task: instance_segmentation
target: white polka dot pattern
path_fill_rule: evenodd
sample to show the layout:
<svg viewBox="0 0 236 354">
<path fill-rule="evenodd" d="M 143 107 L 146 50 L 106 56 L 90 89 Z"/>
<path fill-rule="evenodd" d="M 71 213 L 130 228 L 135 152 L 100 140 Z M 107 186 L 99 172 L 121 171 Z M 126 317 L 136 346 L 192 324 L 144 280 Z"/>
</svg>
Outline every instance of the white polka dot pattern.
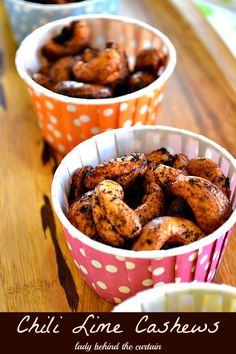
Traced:
<svg viewBox="0 0 236 354">
<path fill-rule="evenodd" d="M 73 112 L 77 111 L 77 107 L 75 105 L 69 104 L 68 103 L 67 108 L 68 112 Z"/>
<path fill-rule="evenodd" d="M 121 286 L 117 289 L 122 293 L 130 293 L 130 288 L 126 286 Z"/>
<path fill-rule="evenodd" d="M 146 105 L 142 106 L 140 110 L 140 114 L 142 114 L 142 115 L 146 113 L 148 109 L 148 107 L 149 106 Z"/>
<path fill-rule="evenodd" d="M 110 273 L 116 273 L 118 270 L 116 266 L 112 265 L 106 265 L 105 269 Z"/>
<path fill-rule="evenodd" d="M 149 286 L 153 285 L 153 280 L 151 279 L 147 279 L 143 280 L 142 284 L 145 286 Z"/>
<path fill-rule="evenodd" d="M 88 272 L 86 268 L 82 265 L 80 263 L 79 267 L 81 271 L 85 274 L 88 274 Z"/>
<path fill-rule="evenodd" d="M 126 261 L 125 264 L 127 269 L 134 269 L 135 267 L 135 263 Z"/>
<path fill-rule="evenodd" d="M 198 254 L 199 253 L 195 252 L 191 254 L 188 259 L 190 262 L 196 259 L 198 255 Z"/>
<path fill-rule="evenodd" d="M 201 265 L 204 264 L 208 257 L 208 254 L 204 254 L 206 255 L 202 256 L 201 260 L 200 258 L 200 263 Z"/>
<path fill-rule="evenodd" d="M 157 276 L 161 275 L 165 272 L 165 268 L 161 267 L 157 268 L 153 270 L 153 275 Z"/>
<path fill-rule="evenodd" d="M 80 117 L 80 121 L 84 123 L 86 123 L 90 121 L 90 117 L 87 115 L 81 115 Z"/>
<path fill-rule="evenodd" d="M 120 261 L 125 261 L 125 257 L 121 256 L 115 256 L 116 259 Z"/>
<path fill-rule="evenodd" d="M 54 108 L 54 104 L 50 101 L 46 101 L 45 104 L 48 109 L 52 110 Z"/>
<path fill-rule="evenodd" d="M 98 261 L 96 260 L 92 260 L 91 262 L 94 267 L 97 268 L 102 268 L 102 264 Z"/>
<path fill-rule="evenodd" d="M 105 290 L 106 288 L 107 290 L 107 285 L 103 282 L 101 281 L 97 281 L 96 283 L 98 287 Z"/>
<path fill-rule="evenodd" d="M 127 110 L 128 106 L 129 105 L 125 102 L 123 103 L 121 103 L 120 108 L 121 113 L 122 112 L 126 110 Z"/>
<path fill-rule="evenodd" d="M 81 254 L 85 257 L 86 257 L 86 253 L 84 249 L 82 248 L 79 249 L 79 250 Z"/>
<path fill-rule="evenodd" d="M 73 120 L 74 125 L 78 126 L 82 125 L 81 124 L 80 118 L 77 118 Z"/>
<path fill-rule="evenodd" d="M 111 116 L 113 113 L 113 109 L 112 108 L 108 108 L 103 111 L 103 115 L 107 117 Z"/>
</svg>

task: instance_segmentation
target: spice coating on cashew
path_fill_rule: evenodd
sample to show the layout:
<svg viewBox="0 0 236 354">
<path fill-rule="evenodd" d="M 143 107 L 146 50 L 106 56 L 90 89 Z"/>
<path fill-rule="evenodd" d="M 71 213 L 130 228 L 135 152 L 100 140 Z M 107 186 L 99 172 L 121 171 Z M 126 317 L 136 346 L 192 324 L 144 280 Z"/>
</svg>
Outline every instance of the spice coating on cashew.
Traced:
<svg viewBox="0 0 236 354">
<path fill-rule="evenodd" d="M 208 180 L 212 183 L 219 187 L 225 195 L 229 198 L 230 194 L 229 179 L 226 177 L 224 175 L 217 163 L 214 160 L 206 158 L 197 158 L 190 160 L 187 165 L 187 169 L 188 169 L 190 174 L 192 175 L 201 177 Z"/>
<path fill-rule="evenodd" d="M 75 58 L 72 56 L 67 56 L 57 60 L 51 67 L 49 71 L 49 74 L 52 80 L 55 84 L 61 81 L 63 81 L 70 80 L 72 77 L 72 69 L 73 65 L 75 62 Z"/>
<path fill-rule="evenodd" d="M 155 174 L 154 172 L 159 165 L 160 164 L 167 165 L 171 165 L 173 158 L 173 157 L 168 151 L 166 148 L 163 147 L 159 149 L 151 152 L 152 153 L 146 154 L 146 156 L 148 161 L 147 168 L 147 169 L 144 176 L 144 187 L 151 183 L 157 183 L 156 180 Z"/>
<path fill-rule="evenodd" d="M 77 200 L 70 206 L 67 216 L 72 225 L 76 227 L 76 228 L 87 236 L 91 238 L 96 238 L 97 232 L 96 226 L 93 219 L 92 206 L 92 197 L 93 193 L 94 192 L 90 191 L 86 193 L 85 193 Z"/>
<path fill-rule="evenodd" d="M 48 76 L 44 74 L 40 73 L 36 73 L 34 74 L 33 75 L 33 80 L 40 85 L 52 91 L 54 91 L 54 84 L 51 78 Z"/>
<path fill-rule="evenodd" d="M 137 236 L 141 231 L 141 226 L 138 215 L 122 200 L 124 196 L 122 187 L 117 183 L 113 181 L 109 180 L 104 180 L 98 184 L 95 188 L 96 194 L 98 198 L 100 206 L 105 209 L 107 218 L 121 236 L 127 238 L 133 238 Z"/>
<path fill-rule="evenodd" d="M 142 172 L 143 170 L 142 168 L 146 165 L 147 161 L 145 155 L 142 153 L 133 153 L 128 155 L 107 161 L 104 162 L 93 168 L 90 172 L 86 177 L 84 182 L 87 188 L 91 189 L 95 187 L 98 183 L 106 179 L 110 179 L 116 181 L 122 185 L 122 187 L 125 187 L 122 181 L 124 182 L 124 176 L 136 170 Z M 134 176 L 133 183 L 138 174 L 134 173 L 133 178 Z M 131 183 L 130 178 L 128 183 Z M 120 182 L 121 179 L 121 184 Z"/>
<path fill-rule="evenodd" d="M 152 183 L 153 184 L 148 185 L 146 189 L 146 192 L 142 200 L 142 204 L 135 209 L 135 211 L 138 216 L 142 226 L 143 226 L 148 222 L 154 218 L 163 215 L 163 214 L 165 210 L 165 200 L 164 193 L 160 187 L 156 184 Z"/>
<path fill-rule="evenodd" d="M 69 202 L 70 200 L 74 201 L 74 199 L 79 197 L 80 195 L 86 191 L 86 186 L 85 188 L 84 181 L 85 177 L 92 168 L 92 166 L 83 166 L 79 168 L 78 168 L 74 174 L 72 178 L 71 186 L 70 191 L 69 198 Z"/>
<path fill-rule="evenodd" d="M 103 51 L 99 52 L 95 57 L 88 62 L 84 62 L 80 60 L 74 64 L 73 68 L 73 72 L 77 81 L 80 81 L 90 83 L 101 84 L 105 85 L 110 84 L 117 80 L 127 76 L 129 73 L 128 67 L 124 61 L 122 56 L 117 49 L 112 48 L 108 48 Z"/>
<path fill-rule="evenodd" d="M 77 21 L 72 21 L 69 25 L 62 28 L 61 32 L 42 47 L 42 54 L 50 60 L 55 60 L 60 58 L 64 56 L 74 55 L 80 53 L 88 44 L 90 36 L 90 29 L 87 22 L 83 20 Z"/>
<path fill-rule="evenodd" d="M 92 200 L 92 208 L 93 218 L 98 232 L 103 241 L 108 244 L 117 247 L 121 247 L 123 246 L 125 242 L 125 238 L 120 235 L 116 230 L 112 224 L 111 224 L 106 215 L 106 210 L 101 206 L 99 202 L 97 190 L 95 189 Z"/>
<path fill-rule="evenodd" d="M 177 154 L 176 153 L 173 157 L 172 166 L 173 168 L 181 170 L 183 174 L 187 175 L 191 175 L 190 174 L 187 168 L 187 165 L 189 161 L 189 159 L 185 154 L 181 153 Z"/>
<path fill-rule="evenodd" d="M 154 48 L 145 48 L 140 51 L 137 56 L 136 61 L 135 67 L 135 71 L 145 71 L 150 72 L 154 74 L 157 74 L 159 68 L 162 64 L 162 59 L 161 52 Z"/>
<path fill-rule="evenodd" d="M 185 245 L 200 239 L 205 236 L 201 229 L 199 227 L 189 220 L 177 217 L 163 216 L 152 220 L 144 226 L 140 235 L 138 239 L 133 243 L 132 249 L 136 251 L 153 250 L 158 250 L 165 246 Z"/>
<path fill-rule="evenodd" d="M 171 165 L 173 158 L 173 157 L 168 151 L 166 148 L 163 147 L 159 149 L 154 151 L 146 155 L 149 162 L 149 165 L 153 166 L 159 165 L 157 164 Z"/>
<path fill-rule="evenodd" d="M 134 73 L 129 77 L 127 85 L 128 85 L 128 92 L 131 93 L 141 89 L 147 86 L 156 80 L 156 76 L 153 75 L 147 72 L 141 71 L 139 71 Z"/>
<path fill-rule="evenodd" d="M 195 217 L 198 225 L 206 234 L 210 234 L 223 224 L 231 214 L 232 210 L 230 203 L 228 199 L 220 189 L 209 181 L 204 179 L 200 177 L 190 176 L 179 176 L 175 182 L 171 185 L 171 190 L 175 195 L 180 196 L 185 199 L 193 211 Z"/>
<path fill-rule="evenodd" d="M 102 85 L 88 84 L 72 81 L 61 81 L 54 87 L 54 91 L 57 93 L 72 97 L 83 98 L 107 98 L 112 97 L 112 89 L 108 87 Z"/>
<path fill-rule="evenodd" d="M 178 177 L 183 175 L 182 171 L 165 165 L 160 164 L 153 172 L 155 177 L 156 183 L 158 183 L 164 188 L 168 190 L 170 190 L 172 183 L 174 183 L 177 179 Z"/>
</svg>

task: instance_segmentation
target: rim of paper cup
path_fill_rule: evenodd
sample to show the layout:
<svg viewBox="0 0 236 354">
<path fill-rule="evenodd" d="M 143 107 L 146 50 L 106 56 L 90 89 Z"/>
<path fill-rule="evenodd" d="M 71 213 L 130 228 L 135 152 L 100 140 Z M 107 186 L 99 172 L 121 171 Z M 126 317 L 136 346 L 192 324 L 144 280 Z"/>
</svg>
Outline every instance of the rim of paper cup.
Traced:
<svg viewBox="0 0 236 354">
<path fill-rule="evenodd" d="M 195 289 L 198 293 L 200 291 L 211 294 L 212 293 L 217 292 L 221 295 L 227 295 L 236 296 L 236 287 L 229 285 L 225 284 L 221 284 L 201 282 L 196 282 L 192 282 L 174 283 L 163 284 L 163 285 L 141 291 L 129 298 L 125 300 L 121 303 L 116 305 L 113 310 L 115 312 L 119 309 L 122 311 L 130 304 L 135 302 L 138 305 L 144 305 L 149 303 L 149 297 L 152 298 L 152 296 L 156 294 L 157 296 L 173 294 L 181 294 L 183 295 L 192 290 L 195 294 Z"/>
<path fill-rule="evenodd" d="M 88 246 L 99 251 L 117 256 L 120 256 L 128 258 L 151 259 L 161 259 L 167 257 L 180 255 L 195 251 L 205 246 L 210 244 L 222 236 L 231 229 L 236 221 L 236 210 L 235 208 L 230 216 L 223 225 L 222 225 L 212 233 L 199 240 L 193 242 L 189 244 L 182 246 L 165 250 L 137 251 L 112 247 L 91 239 L 73 226 L 69 221 L 62 209 L 58 197 L 58 193 L 60 182 L 61 172 L 67 168 L 67 161 L 70 162 L 70 156 L 75 153 L 82 142 L 69 152 L 63 159 L 55 172 L 52 183 L 51 190 L 52 201 L 54 209 L 63 226 L 72 237 L 78 239 Z M 187 130 L 160 125 L 158 126 L 151 126 L 148 125 L 140 127 L 134 127 L 114 129 L 114 130 L 98 134 L 85 141 L 94 141 L 98 137 L 106 134 L 106 135 L 121 131 L 125 132 L 145 130 L 157 130 L 155 131 L 178 133 L 203 141 L 222 153 L 232 164 L 236 173 L 236 161 L 228 151 L 217 143 L 204 136 Z"/>
<path fill-rule="evenodd" d="M 90 14 L 83 14 L 85 15 L 71 16 L 51 22 L 36 29 L 27 36 L 21 43 L 16 53 L 15 61 L 17 70 L 22 79 L 37 92 L 55 100 L 69 104 L 94 105 L 108 105 L 136 99 L 149 94 L 154 90 L 162 87 L 172 74 L 176 64 L 176 52 L 172 43 L 168 37 L 159 30 L 152 26 L 142 21 L 129 17 L 118 15 Z M 120 22 L 124 22 L 137 25 L 146 29 L 152 32 L 160 38 L 168 49 L 169 55 L 169 60 L 167 65 L 163 72 L 155 81 L 142 89 L 138 90 L 135 92 L 113 98 L 94 99 L 74 98 L 56 93 L 36 83 L 27 72 L 24 65 L 26 49 L 29 41 L 30 44 L 32 38 L 42 31 L 46 32 L 51 29 L 59 27 L 64 24 L 65 25 L 75 20 L 79 20 L 81 19 L 88 20 L 92 19 L 107 20 L 114 20 Z"/>
<path fill-rule="evenodd" d="M 87 5 L 93 4 L 97 2 L 104 2 L 104 0 L 88 0 L 81 2 L 74 3 L 60 4 L 45 4 L 35 3 L 30 1 L 18 0 L 5 0 L 5 2 L 9 2 L 18 4 L 22 4 L 25 6 L 23 7 L 32 8 L 32 10 L 38 10 L 45 11 L 45 12 L 49 10 L 64 10 L 66 9 L 71 10 L 79 8 L 87 7 Z M 110 0 L 112 1 L 114 0 Z"/>
</svg>

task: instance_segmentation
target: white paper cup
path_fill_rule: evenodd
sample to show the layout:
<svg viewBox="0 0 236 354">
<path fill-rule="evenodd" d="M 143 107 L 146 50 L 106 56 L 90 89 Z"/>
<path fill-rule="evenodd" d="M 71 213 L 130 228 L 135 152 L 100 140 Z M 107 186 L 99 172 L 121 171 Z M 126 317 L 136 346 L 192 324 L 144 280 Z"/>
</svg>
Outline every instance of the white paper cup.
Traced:
<svg viewBox="0 0 236 354">
<path fill-rule="evenodd" d="M 118 305 L 113 310 L 113 312 L 236 312 L 236 288 L 231 286 L 218 284 L 198 283 L 183 283 L 181 284 L 168 284 L 155 288 L 143 291 L 130 298 Z"/>
<path fill-rule="evenodd" d="M 73 173 L 83 165 L 90 165 L 95 166 L 106 160 L 134 152 L 141 152 L 146 153 L 162 147 L 166 148 L 173 154 L 182 152 L 190 158 L 201 156 L 211 158 L 217 162 L 225 175 L 230 178 L 231 198 L 233 208 L 235 208 L 236 198 L 235 188 L 236 184 L 236 165 L 235 160 L 227 151 L 217 144 L 203 136 L 184 130 L 161 126 L 156 127 L 146 126 L 119 129 L 100 134 L 80 144 L 63 159 L 54 176 L 52 186 L 52 200 L 55 211 L 63 226 L 68 244 L 73 258 L 87 283 L 102 297 L 113 303 L 118 303 L 142 290 L 168 283 L 196 282 L 211 282 L 219 264 L 236 218 L 235 210 L 224 224 L 211 234 L 199 240 L 187 245 L 166 250 L 148 251 L 134 251 L 115 248 L 90 239 L 74 227 L 67 219 L 68 204 L 67 200 Z"/>
</svg>

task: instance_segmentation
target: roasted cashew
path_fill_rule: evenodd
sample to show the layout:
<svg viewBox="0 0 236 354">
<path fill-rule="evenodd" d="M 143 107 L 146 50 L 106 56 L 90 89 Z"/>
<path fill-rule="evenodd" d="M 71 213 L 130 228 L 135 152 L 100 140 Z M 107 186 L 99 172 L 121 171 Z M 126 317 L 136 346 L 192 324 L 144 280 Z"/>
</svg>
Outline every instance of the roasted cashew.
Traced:
<svg viewBox="0 0 236 354">
<path fill-rule="evenodd" d="M 93 58 L 89 62 L 84 62 L 80 59 L 74 64 L 73 68 L 73 72 L 75 76 L 77 81 L 88 83 L 92 83 L 105 85 L 110 84 L 127 76 L 129 72 L 129 69 L 124 57 L 120 52 L 120 51 L 114 48 L 106 48 L 105 50 L 100 52 Z"/>
<path fill-rule="evenodd" d="M 104 180 L 98 184 L 95 188 L 95 195 L 97 196 L 100 206 L 105 209 L 105 215 L 109 221 L 120 235 L 125 238 L 135 238 L 141 231 L 141 226 L 138 215 L 122 200 L 124 196 L 122 187 L 117 183 L 113 181 L 109 180 Z"/>
<path fill-rule="evenodd" d="M 55 84 L 62 81 L 67 81 L 72 79 L 72 67 L 75 62 L 75 58 L 72 56 L 67 56 L 59 59 L 51 66 L 49 75 Z"/>
<path fill-rule="evenodd" d="M 207 158 L 199 157 L 189 161 L 187 165 L 187 169 L 188 169 L 190 174 L 196 176 L 198 176 L 204 178 L 208 180 L 220 188 L 225 195 L 229 198 L 230 196 L 229 178 L 225 177 L 217 163 L 213 160 Z"/>
<path fill-rule="evenodd" d="M 107 217 L 105 208 L 101 206 L 98 197 L 99 191 L 95 188 L 92 201 L 92 208 L 93 218 L 98 232 L 100 236 L 103 240 L 104 242 L 113 246 L 119 247 L 123 246 L 125 242 L 125 238 L 121 236 L 110 222 Z M 118 196 L 122 196 L 122 190 L 123 189 L 119 190 L 119 186 L 117 189 L 113 188 L 113 193 Z"/>
<path fill-rule="evenodd" d="M 172 167 L 177 169 L 181 170 L 183 174 L 188 175 L 190 175 L 189 171 L 187 169 L 187 165 L 189 161 L 188 157 L 184 154 L 182 153 L 178 153 L 180 154 L 176 154 L 173 156 Z"/>
<path fill-rule="evenodd" d="M 61 31 L 58 35 L 54 37 L 42 47 L 42 54 L 50 60 L 55 60 L 62 57 L 66 56 L 73 55 L 80 53 L 88 44 L 90 35 L 90 29 L 87 22 L 83 20 L 73 21 L 67 26 L 63 27 Z"/>
<path fill-rule="evenodd" d="M 83 98 L 91 99 L 108 98 L 112 97 L 112 89 L 108 87 L 101 85 L 89 84 L 85 84 L 80 82 L 72 81 L 61 81 L 54 87 L 54 91 L 57 93 L 72 97 Z"/>
<path fill-rule="evenodd" d="M 163 215 L 165 208 L 165 200 L 164 193 L 160 187 L 156 184 L 152 183 L 152 184 L 148 185 L 146 189 L 146 192 L 143 198 L 142 203 L 142 204 L 135 209 L 135 211 L 138 216 L 142 226 L 144 225 L 155 217 Z"/>
<path fill-rule="evenodd" d="M 128 92 L 131 93 L 141 89 L 147 86 L 153 82 L 155 81 L 156 77 L 150 73 L 142 71 L 139 71 L 134 73 L 129 77 L 128 82 Z"/>
<path fill-rule="evenodd" d="M 175 182 L 171 184 L 171 190 L 175 195 L 180 196 L 185 199 L 193 211 L 198 225 L 206 234 L 210 234 L 223 224 L 227 220 L 230 215 L 232 211 L 230 203 L 228 199 L 224 194 L 217 186 L 206 180 L 200 177 L 186 176 L 181 175 L 177 178 Z"/>
<path fill-rule="evenodd" d="M 91 238 L 96 238 L 97 236 L 97 231 L 96 226 L 93 219 L 92 206 L 92 197 L 93 193 L 94 192 L 90 191 L 86 193 L 85 193 L 77 200 L 70 206 L 67 217 L 73 226 L 74 226 L 83 233 L 87 236 Z"/>
<path fill-rule="evenodd" d="M 132 249 L 136 251 L 151 250 L 158 250 L 165 246 L 170 246 L 168 247 L 174 246 L 185 245 L 195 241 L 204 237 L 204 234 L 199 227 L 192 222 L 192 221 L 177 217 L 163 216 L 152 220 L 144 226 L 140 235 L 138 239 L 133 243 Z"/>
<path fill-rule="evenodd" d="M 157 75 L 159 67 L 162 65 L 162 57 L 161 52 L 154 48 L 146 48 L 141 50 L 138 54 L 136 58 L 135 71 L 145 71 L 150 72 L 153 74 Z"/>
<path fill-rule="evenodd" d="M 143 169 L 147 163 L 146 156 L 142 153 L 134 153 L 127 155 L 114 159 L 109 160 L 102 163 L 92 169 L 85 179 L 85 184 L 87 188 L 92 189 L 100 182 L 107 179 L 115 180 L 125 188 L 127 185 L 133 183 L 139 174 L 139 173 L 143 173 Z M 128 177 L 128 183 L 124 176 L 128 175 L 129 173 L 133 173 Z M 133 179 L 130 178 L 132 175 Z M 137 169 L 136 173 L 134 171 Z"/>
<path fill-rule="evenodd" d="M 71 186 L 70 188 L 69 201 L 72 202 L 77 198 L 83 193 L 87 190 L 84 184 L 84 180 L 86 175 L 92 168 L 92 166 L 82 166 L 82 167 L 77 169 L 72 178 Z"/>
</svg>

